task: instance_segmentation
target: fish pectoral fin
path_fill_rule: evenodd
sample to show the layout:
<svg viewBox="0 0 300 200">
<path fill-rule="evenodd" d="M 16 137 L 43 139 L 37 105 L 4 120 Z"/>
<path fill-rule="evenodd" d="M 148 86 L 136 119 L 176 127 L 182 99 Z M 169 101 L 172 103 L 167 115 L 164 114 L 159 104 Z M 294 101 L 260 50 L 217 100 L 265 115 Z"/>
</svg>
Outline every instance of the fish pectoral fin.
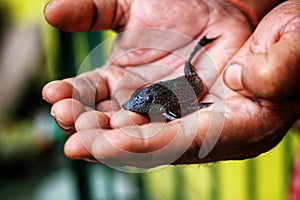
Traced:
<svg viewBox="0 0 300 200">
<path fill-rule="evenodd" d="M 162 116 L 166 118 L 171 121 L 179 118 L 179 116 L 170 111 L 165 111 L 167 112 L 162 113 Z"/>
<path fill-rule="evenodd" d="M 200 109 L 208 107 L 214 103 L 212 102 L 203 102 L 201 103 L 193 104 L 186 107 L 186 108 L 191 110 Z"/>
</svg>

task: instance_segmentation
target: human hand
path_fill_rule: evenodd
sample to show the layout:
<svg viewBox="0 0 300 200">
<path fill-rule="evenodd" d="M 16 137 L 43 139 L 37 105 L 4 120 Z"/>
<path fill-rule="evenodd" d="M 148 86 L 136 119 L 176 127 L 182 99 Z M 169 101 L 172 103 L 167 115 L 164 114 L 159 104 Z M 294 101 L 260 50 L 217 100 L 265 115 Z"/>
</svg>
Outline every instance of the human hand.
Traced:
<svg viewBox="0 0 300 200">
<path fill-rule="evenodd" d="M 243 47 L 234 57 L 231 62 L 233 64 L 228 66 L 223 75 L 224 81 L 229 88 L 238 93 L 235 98 L 244 98 L 244 96 L 253 99 L 247 106 L 256 105 L 257 111 L 254 109 L 246 109 L 253 123 L 247 123 L 240 129 L 240 134 L 250 134 L 254 141 L 252 143 L 255 150 L 253 156 L 266 151 L 278 143 L 295 121 L 299 118 L 300 98 L 299 90 L 300 66 L 300 18 L 299 13 L 300 5 L 299 1 L 287 1 L 274 9 L 262 20 L 252 35 Z"/>
<path fill-rule="evenodd" d="M 100 30 L 106 28 L 111 28 L 127 31 L 116 41 L 112 55 L 107 65 L 100 69 L 77 76 L 79 77 L 49 83 L 43 90 L 43 98 L 53 105 L 52 113 L 63 131 L 71 135 L 65 145 L 65 154 L 71 158 L 92 159 L 98 159 L 102 162 L 120 165 L 130 165 L 146 167 L 150 167 L 173 162 L 182 163 L 191 163 L 206 162 L 224 159 L 246 157 L 250 154 L 235 152 L 239 145 L 231 145 L 239 142 L 250 143 L 242 133 L 228 137 L 232 131 L 231 127 L 236 123 L 241 126 L 239 116 L 243 119 L 245 123 L 249 123 L 249 115 L 244 116 L 246 111 L 251 108 L 246 106 L 256 107 L 254 112 L 258 112 L 258 105 L 252 105 L 250 100 L 243 97 L 231 98 L 232 92 L 222 88 L 219 73 L 213 73 L 205 66 L 207 59 L 203 58 L 199 59 L 196 66 L 202 66 L 199 70 L 205 78 L 207 88 L 211 88 L 210 94 L 221 101 L 215 103 L 214 107 L 225 105 L 229 108 L 225 115 L 217 114 L 221 121 L 226 119 L 220 139 L 213 151 L 206 157 L 199 159 L 199 149 L 204 146 L 205 138 L 207 130 L 215 125 L 209 123 L 215 113 L 208 109 L 198 111 L 186 117 L 166 124 L 156 123 L 147 123 L 148 119 L 143 116 L 120 109 L 120 104 L 124 102 L 135 89 L 145 82 L 153 82 L 174 76 L 174 71 L 183 72 L 183 59 L 168 53 L 169 51 L 179 52 L 183 49 L 191 49 L 194 45 L 188 37 L 196 39 L 202 37 L 204 33 L 209 37 L 222 36 L 207 52 L 215 64 L 215 71 L 221 72 L 224 66 L 245 41 L 251 33 L 251 27 L 246 18 L 240 11 L 228 3 L 220 1 L 191 2 L 179 1 L 119 1 L 115 10 L 115 2 L 104 2 L 96 1 L 98 12 L 97 16 L 82 18 L 78 14 L 93 13 L 88 9 L 94 8 L 90 1 L 75 1 L 60 0 L 58 4 L 52 3 L 45 10 L 46 17 L 50 23 L 62 29 L 72 31 Z M 128 31 L 146 27 L 155 27 L 176 30 L 169 33 L 185 38 L 174 45 L 171 41 L 165 46 L 159 46 L 163 40 L 169 41 L 169 37 L 159 38 L 153 37 L 153 32 L 145 31 L 142 38 L 139 31 Z M 61 23 L 68 14 L 69 7 L 75 15 L 75 19 L 62 24 Z M 153 159 L 139 160 L 136 153 L 147 153 Z M 151 51 L 141 50 L 130 52 L 134 48 L 150 47 Z M 154 154 L 165 145 L 170 146 L 162 152 Z M 148 137 L 156 130 L 162 129 L 154 136 Z M 87 5 L 81 13 L 75 10 Z M 240 108 L 235 107 L 236 102 L 240 103 Z M 150 11 L 149 15 L 139 11 Z M 141 126 L 132 126 L 132 124 L 145 124 Z M 122 57 L 119 52 L 127 52 Z M 178 17 L 178 13 L 183 13 L 183 16 Z M 187 54 L 180 56 L 187 59 Z M 88 20 L 94 18 L 94 23 Z M 143 40 L 137 43 L 136 39 Z M 158 36 L 163 32 L 158 31 Z M 172 9 L 168 5 L 172 3 Z M 222 96 L 226 97 L 225 102 Z M 158 17 L 153 19 L 153 15 Z M 145 74 L 145 70 L 150 73 Z"/>
</svg>

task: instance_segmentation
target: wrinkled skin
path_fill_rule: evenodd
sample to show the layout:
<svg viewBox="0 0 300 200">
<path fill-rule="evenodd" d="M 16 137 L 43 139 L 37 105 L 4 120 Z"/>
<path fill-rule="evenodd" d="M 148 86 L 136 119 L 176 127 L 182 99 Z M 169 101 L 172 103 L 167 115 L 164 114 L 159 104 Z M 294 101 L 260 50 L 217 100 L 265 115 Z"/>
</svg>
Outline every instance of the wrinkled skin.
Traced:
<svg viewBox="0 0 300 200">
<path fill-rule="evenodd" d="M 218 116 L 224 121 L 217 143 L 209 154 L 201 158 L 197 157 L 199 150 L 203 144 L 207 131 L 211 125 L 210 121 L 215 111 L 203 109 L 185 117 L 165 124 L 161 129 L 161 123 L 149 123 L 148 119 L 141 115 L 123 110 L 120 106 L 134 90 L 144 83 L 153 82 L 168 78 L 174 70 L 183 72 L 183 61 L 162 51 L 139 51 L 129 54 L 111 62 L 102 68 L 68 79 L 50 82 L 43 88 L 43 98 L 53 105 L 51 112 L 61 128 L 69 137 L 65 144 L 65 154 L 72 159 L 98 160 L 113 165 L 128 165 L 142 167 L 151 167 L 171 163 L 200 163 L 231 159 L 243 159 L 256 156 L 272 148 L 280 141 L 287 131 L 299 117 L 299 91 L 298 86 L 300 62 L 300 19 L 299 14 L 300 4 L 296 1 L 288 1 L 271 11 L 261 22 L 251 36 L 252 29 L 243 13 L 225 1 L 191 1 L 187 4 L 180 0 L 172 1 L 165 0 L 109 1 L 91 0 L 78 1 L 62 0 L 54 0 L 45 10 L 46 19 L 53 25 L 64 30 L 77 31 L 99 30 L 110 28 L 117 30 L 130 30 L 140 27 L 156 27 L 169 28 L 183 33 L 196 40 L 204 33 L 209 37 L 222 36 L 208 51 L 219 73 L 202 73 L 210 96 L 218 100 L 212 108 L 225 105 L 225 112 Z M 125 51 L 134 47 L 137 36 L 125 36 L 117 40 L 114 46 L 112 57 L 121 49 Z M 127 152 L 143 153 L 153 152 L 169 144 L 174 145 L 170 149 L 144 160 L 137 159 Z M 178 152 L 189 135 L 196 133 L 184 154 L 174 160 L 167 159 Z M 171 47 L 175 49 L 192 45 L 188 43 L 180 43 Z M 181 143 L 170 143 L 177 133 L 181 139 Z M 152 137 L 145 137 L 156 128 L 160 128 L 158 133 Z M 242 69 L 233 64 L 223 70 L 228 63 L 240 64 Z M 73 11 L 81 8 L 81 12 L 74 12 L 73 18 L 68 17 Z M 94 3 L 99 14 L 94 17 Z M 140 37 L 141 43 L 147 42 L 146 37 Z M 153 62 L 157 65 L 140 65 Z M 171 68 L 162 68 L 158 65 L 168 66 Z M 96 104 L 96 108 L 87 106 Z M 150 71 L 145 75 L 144 70 Z M 141 126 L 132 126 L 137 123 Z M 172 4 L 172 7 L 165 5 Z"/>
</svg>

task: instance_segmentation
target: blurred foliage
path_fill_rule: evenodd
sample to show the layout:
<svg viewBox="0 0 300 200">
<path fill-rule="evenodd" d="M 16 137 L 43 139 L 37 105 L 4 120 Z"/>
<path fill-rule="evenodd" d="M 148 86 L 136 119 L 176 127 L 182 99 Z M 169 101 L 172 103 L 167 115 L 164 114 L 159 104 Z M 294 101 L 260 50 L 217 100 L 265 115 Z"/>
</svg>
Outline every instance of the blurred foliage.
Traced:
<svg viewBox="0 0 300 200">
<path fill-rule="evenodd" d="M 29 156 L 44 152 L 53 142 L 53 137 L 49 136 L 55 125 L 51 121 L 49 114 L 49 105 L 44 102 L 41 97 L 41 88 L 50 80 L 49 69 L 54 67 L 55 53 L 49 53 L 51 50 L 55 52 L 55 43 L 51 47 L 49 40 L 54 42 L 55 38 L 56 30 L 47 25 L 43 16 L 43 9 L 47 1 L 43 0 L 22 0 L 18 1 L 6 0 L 0 0 L 0 50 L 2 60 L 0 62 L 0 86 L 2 94 L 0 101 L 1 110 L 0 115 L 0 160 L 12 161 L 26 155 Z M 47 115 L 40 113 L 45 113 L 46 110 Z"/>
<path fill-rule="evenodd" d="M 29 154 L 35 152 L 43 150 L 41 143 L 46 147 L 55 142 L 53 139 L 65 138 L 60 132 L 57 137 L 48 137 L 54 132 L 55 124 L 49 115 L 50 106 L 42 100 L 41 93 L 42 87 L 51 80 L 64 78 L 76 75 L 78 69 L 85 58 L 90 51 L 105 38 L 111 36 L 113 32 L 97 33 L 68 33 L 57 30 L 46 23 L 43 14 L 44 7 L 48 1 L 44 0 L 22 0 L 18 1 L 6 0 L 0 0 L 0 51 L 0 56 L 5 59 L 0 61 L 0 87 L 2 94 L 0 97 L 0 130 L 0 157 L 17 159 L 25 153 Z M 99 57 L 100 63 L 104 63 L 104 58 Z M 37 117 L 46 120 L 44 121 L 40 120 L 37 124 Z M 45 129 L 39 124 L 44 124 Z M 98 66 L 102 65 L 97 62 Z M 44 138 L 40 136 L 44 134 Z"/>
<path fill-rule="evenodd" d="M 63 164 L 67 160 L 63 157 L 61 140 L 65 138 L 57 129 L 54 121 L 49 114 L 50 106 L 41 99 L 41 90 L 44 84 L 51 80 L 50 71 L 54 69 L 55 58 L 58 46 L 56 42 L 58 31 L 49 26 L 45 21 L 43 15 L 43 10 L 47 1 L 41 0 L 0 0 L 0 88 L 1 92 L 0 103 L 0 199 L 31 199 L 40 182 L 47 174 Z"/>
<path fill-rule="evenodd" d="M 19 25 L 17 26 L 26 26 L 26 24 L 34 22 L 42 22 L 44 21 L 43 14 L 43 9 L 46 4 L 49 1 L 43 0 L 20 0 L 16 1 L 8 0 L 0 0 L 0 4 L 1 14 L 5 16 L 5 20 L 9 23 L 15 23 Z"/>
</svg>

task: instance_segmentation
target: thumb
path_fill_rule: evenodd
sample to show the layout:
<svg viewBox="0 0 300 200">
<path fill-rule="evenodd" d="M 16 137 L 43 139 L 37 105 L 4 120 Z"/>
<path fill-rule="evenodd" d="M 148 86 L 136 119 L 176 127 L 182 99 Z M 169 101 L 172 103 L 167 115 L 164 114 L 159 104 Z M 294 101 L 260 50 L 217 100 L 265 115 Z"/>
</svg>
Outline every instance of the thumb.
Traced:
<svg viewBox="0 0 300 200">
<path fill-rule="evenodd" d="M 300 18 L 295 9 L 291 9 L 291 5 L 287 5 L 284 7 L 279 7 L 275 9 L 263 19 L 252 36 L 241 50 L 227 67 L 223 75 L 223 78 L 226 85 L 233 90 L 241 94 L 249 97 L 273 100 L 282 100 L 291 96 L 299 90 L 298 83 L 300 79 Z M 283 12 L 284 8 L 288 11 Z"/>
<path fill-rule="evenodd" d="M 78 31 L 101 30 L 109 28 L 114 28 L 116 21 L 117 16 L 116 14 L 118 9 L 116 1 L 106 0 L 82 0 L 78 1 L 68 0 L 51 0 L 47 5 L 44 10 L 45 19 L 46 19 L 48 23 L 61 30 L 73 32 Z"/>
</svg>

